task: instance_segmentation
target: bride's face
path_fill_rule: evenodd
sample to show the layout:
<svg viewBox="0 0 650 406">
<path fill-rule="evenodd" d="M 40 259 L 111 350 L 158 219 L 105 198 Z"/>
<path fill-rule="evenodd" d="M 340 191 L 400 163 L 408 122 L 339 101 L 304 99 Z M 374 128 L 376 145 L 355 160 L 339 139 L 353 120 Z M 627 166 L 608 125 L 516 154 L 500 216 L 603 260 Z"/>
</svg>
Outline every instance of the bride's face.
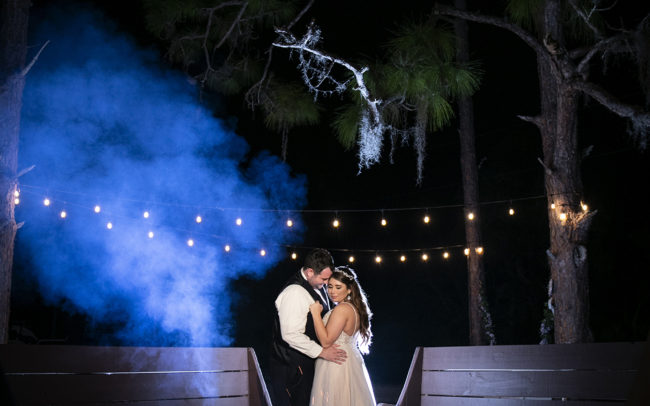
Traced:
<svg viewBox="0 0 650 406">
<path fill-rule="evenodd" d="M 347 297 L 351 290 L 347 288 L 347 286 L 342 282 L 334 278 L 330 278 L 328 282 L 328 293 L 330 297 L 334 302 L 338 303 L 344 301 L 346 297 Z"/>
</svg>

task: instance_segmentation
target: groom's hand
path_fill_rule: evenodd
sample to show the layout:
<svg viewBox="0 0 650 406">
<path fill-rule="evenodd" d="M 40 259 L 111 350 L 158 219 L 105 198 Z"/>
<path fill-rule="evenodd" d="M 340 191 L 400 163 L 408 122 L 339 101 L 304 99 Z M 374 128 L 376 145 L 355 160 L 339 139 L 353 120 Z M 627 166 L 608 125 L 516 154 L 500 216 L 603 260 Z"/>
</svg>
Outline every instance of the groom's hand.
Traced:
<svg viewBox="0 0 650 406">
<path fill-rule="evenodd" d="M 346 352 L 343 350 L 338 348 L 338 344 L 334 344 L 331 346 L 323 349 L 320 354 L 319 357 L 324 359 L 335 363 L 340 365 L 344 363 L 347 357 Z"/>
</svg>

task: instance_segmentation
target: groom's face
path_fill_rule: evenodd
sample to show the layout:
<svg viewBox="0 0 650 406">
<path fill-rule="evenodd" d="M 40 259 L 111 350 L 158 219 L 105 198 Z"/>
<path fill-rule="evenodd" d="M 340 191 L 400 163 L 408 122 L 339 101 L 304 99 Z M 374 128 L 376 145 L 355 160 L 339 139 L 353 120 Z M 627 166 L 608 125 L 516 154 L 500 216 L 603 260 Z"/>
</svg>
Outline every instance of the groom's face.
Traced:
<svg viewBox="0 0 650 406">
<path fill-rule="evenodd" d="M 327 267 L 317 274 L 312 268 L 307 268 L 305 275 L 309 284 L 313 288 L 317 289 L 321 289 L 323 285 L 325 285 L 329 279 L 332 273 L 331 268 Z"/>
</svg>

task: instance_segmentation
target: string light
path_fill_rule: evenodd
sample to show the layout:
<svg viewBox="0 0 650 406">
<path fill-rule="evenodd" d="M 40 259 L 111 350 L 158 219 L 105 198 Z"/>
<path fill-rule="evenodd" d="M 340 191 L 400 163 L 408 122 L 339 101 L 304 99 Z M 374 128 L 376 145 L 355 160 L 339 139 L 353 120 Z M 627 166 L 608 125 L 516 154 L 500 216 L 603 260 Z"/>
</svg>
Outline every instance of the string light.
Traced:
<svg viewBox="0 0 650 406">
<path fill-rule="evenodd" d="M 241 226 L 243 221 L 242 220 L 240 217 L 238 217 L 235 222 L 237 226 Z"/>
<path fill-rule="evenodd" d="M 106 225 L 107 229 L 111 230 L 113 227 L 113 226 L 112 222 L 108 222 Z"/>
<path fill-rule="evenodd" d="M 510 216 L 513 216 L 515 214 L 515 210 L 512 208 L 510 208 L 508 212 Z"/>
<path fill-rule="evenodd" d="M 469 212 L 467 216 L 468 220 L 472 221 L 473 219 L 474 221 L 475 216 L 473 212 Z"/>
<path fill-rule="evenodd" d="M 423 222 L 426 224 L 428 224 L 430 221 L 430 217 L 427 215 L 426 214 L 423 218 Z"/>
<path fill-rule="evenodd" d="M 565 221 L 567 220 L 567 214 L 565 213 L 560 213 L 559 215 L 559 219 L 564 222 Z"/>
<path fill-rule="evenodd" d="M 260 255 L 262 256 L 266 256 L 266 251 L 263 249 L 260 250 Z"/>
<path fill-rule="evenodd" d="M 469 256 L 470 252 L 469 248 L 465 248 L 464 251 L 464 255 Z"/>
<path fill-rule="evenodd" d="M 95 205 L 94 210 L 95 213 L 100 213 L 101 211 L 101 207 L 99 205 Z"/>
<path fill-rule="evenodd" d="M 556 207 L 555 203 L 552 203 L 551 205 L 551 209 L 553 209 L 553 211 Z"/>
<path fill-rule="evenodd" d="M 425 252 L 421 257 L 423 261 L 428 261 L 429 258 L 427 254 Z"/>
<path fill-rule="evenodd" d="M 400 261 L 403 262 L 407 261 L 406 260 L 406 256 L 405 255 L 401 255 L 400 257 Z"/>
<path fill-rule="evenodd" d="M 582 202 L 581 201 L 581 206 L 583 211 L 587 212 L 588 210 L 588 205 Z"/>
<path fill-rule="evenodd" d="M 45 198 L 43 201 L 43 203 L 45 206 L 49 206 L 51 203 L 50 199 L 49 198 Z"/>
<path fill-rule="evenodd" d="M 382 218 L 381 220 L 381 224 L 382 226 L 386 226 L 387 224 L 387 222 L 385 218 Z"/>
<path fill-rule="evenodd" d="M 19 197 L 20 195 L 19 189 L 18 191 L 17 188 L 14 192 L 14 197 Z"/>
<path fill-rule="evenodd" d="M 152 239 L 154 236 L 154 235 L 153 231 L 149 231 L 148 234 L 148 238 Z"/>
<path fill-rule="evenodd" d="M 231 246 L 227 244 L 224 247 L 224 251 L 226 252 L 230 252 L 231 250 Z"/>
<path fill-rule="evenodd" d="M 64 210 L 60 212 L 60 217 L 62 218 L 66 218 L 67 216 L 67 212 Z"/>
<path fill-rule="evenodd" d="M 445 251 L 442 255 L 444 259 L 448 259 L 450 256 L 449 252 Z"/>
<path fill-rule="evenodd" d="M 382 257 L 378 255 L 376 255 L 375 260 L 375 262 L 379 264 L 380 263 L 382 262 Z"/>
<path fill-rule="evenodd" d="M 297 259 L 297 254 L 296 252 L 292 252 L 291 257 L 294 261 L 295 260 Z"/>
<path fill-rule="evenodd" d="M 294 224 L 292 219 L 287 219 L 286 223 L 287 227 L 292 227 Z"/>
<path fill-rule="evenodd" d="M 149 218 L 150 214 L 149 211 L 145 211 L 143 214 L 144 219 L 145 218 Z"/>
<path fill-rule="evenodd" d="M 17 196 L 14 200 L 14 204 L 17 205 L 20 203 L 20 200 Z"/>
<path fill-rule="evenodd" d="M 197 215 L 195 219 L 196 223 L 201 223 L 202 221 L 202 217 L 199 215 Z"/>
<path fill-rule="evenodd" d="M 334 228 L 338 228 L 340 226 L 340 222 L 339 220 L 335 218 L 332 223 L 332 225 Z"/>
<path fill-rule="evenodd" d="M 353 256 L 349 256 L 348 261 L 349 263 L 353 263 L 355 261 L 355 257 Z"/>
<path fill-rule="evenodd" d="M 189 247 L 193 247 L 194 245 L 194 241 L 193 239 L 189 239 L 187 240 L 187 244 Z"/>
<path fill-rule="evenodd" d="M 479 247 L 475 248 L 476 253 L 480 255 L 482 255 L 484 251 L 483 248 L 484 247 Z"/>
</svg>

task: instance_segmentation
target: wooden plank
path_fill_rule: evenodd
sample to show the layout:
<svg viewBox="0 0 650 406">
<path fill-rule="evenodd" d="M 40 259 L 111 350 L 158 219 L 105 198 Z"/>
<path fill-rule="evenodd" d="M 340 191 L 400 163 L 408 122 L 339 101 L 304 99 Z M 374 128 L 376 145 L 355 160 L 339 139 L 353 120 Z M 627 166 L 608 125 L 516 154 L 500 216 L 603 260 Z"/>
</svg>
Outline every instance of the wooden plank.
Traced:
<svg viewBox="0 0 650 406">
<path fill-rule="evenodd" d="M 452 369 L 473 370 L 496 369 L 598 369 L 637 370 L 645 342 L 637 343 L 598 343 L 576 344 L 534 345 L 472 346 L 465 347 L 424 347 L 423 364 L 423 370 L 443 370 Z"/>
<path fill-rule="evenodd" d="M 198 398 L 211 398 L 227 396 L 247 396 L 248 390 L 247 371 L 221 373 L 162 373 L 103 375 L 16 375 L 6 377 L 12 390 L 17 404 L 59 404 L 87 402 L 155 401 L 169 399 Z"/>
<path fill-rule="evenodd" d="M 555 398 L 555 400 L 538 398 L 534 399 L 501 399 L 479 398 L 457 397 L 444 397 L 422 396 L 421 406 L 625 406 L 624 402 L 578 401 L 567 400 L 563 401 Z"/>
<path fill-rule="evenodd" d="M 197 406 L 249 406 L 249 401 L 248 397 L 234 397 L 232 398 L 200 399 L 168 400 L 150 401 L 130 401 L 125 404 L 137 406 Z M 48 404 L 48 406 L 115 406 L 116 404 L 112 402 L 87 403 L 85 402 L 81 404 L 60 403 L 62 404 Z M 24 405 L 27 406 L 36 406 L 34 405 Z"/>
<path fill-rule="evenodd" d="M 420 396 L 422 384 L 422 375 L 423 347 L 417 347 L 408 372 L 405 383 L 395 406 L 420 406 Z"/>
<path fill-rule="evenodd" d="M 248 348 L 248 389 L 250 406 L 272 406 L 269 394 L 255 353 L 252 348 Z"/>
<path fill-rule="evenodd" d="M 422 379 L 422 393 L 426 395 L 450 395 L 473 396 L 506 397 L 549 397 L 558 398 L 619 400 L 626 399 L 632 386 L 635 373 L 634 371 L 476 371 L 464 371 L 460 372 L 452 371 L 424 371 Z"/>
<path fill-rule="evenodd" d="M 6 373 L 43 372 L 58 372 L 81 373 L 135 371 L 161 371 L 248 370 L 247 348 L 198 348 L 176 347 L 105 347 L 50 345 L 9 345 L 0 345 L 0 363 Z"/>
</svg>

